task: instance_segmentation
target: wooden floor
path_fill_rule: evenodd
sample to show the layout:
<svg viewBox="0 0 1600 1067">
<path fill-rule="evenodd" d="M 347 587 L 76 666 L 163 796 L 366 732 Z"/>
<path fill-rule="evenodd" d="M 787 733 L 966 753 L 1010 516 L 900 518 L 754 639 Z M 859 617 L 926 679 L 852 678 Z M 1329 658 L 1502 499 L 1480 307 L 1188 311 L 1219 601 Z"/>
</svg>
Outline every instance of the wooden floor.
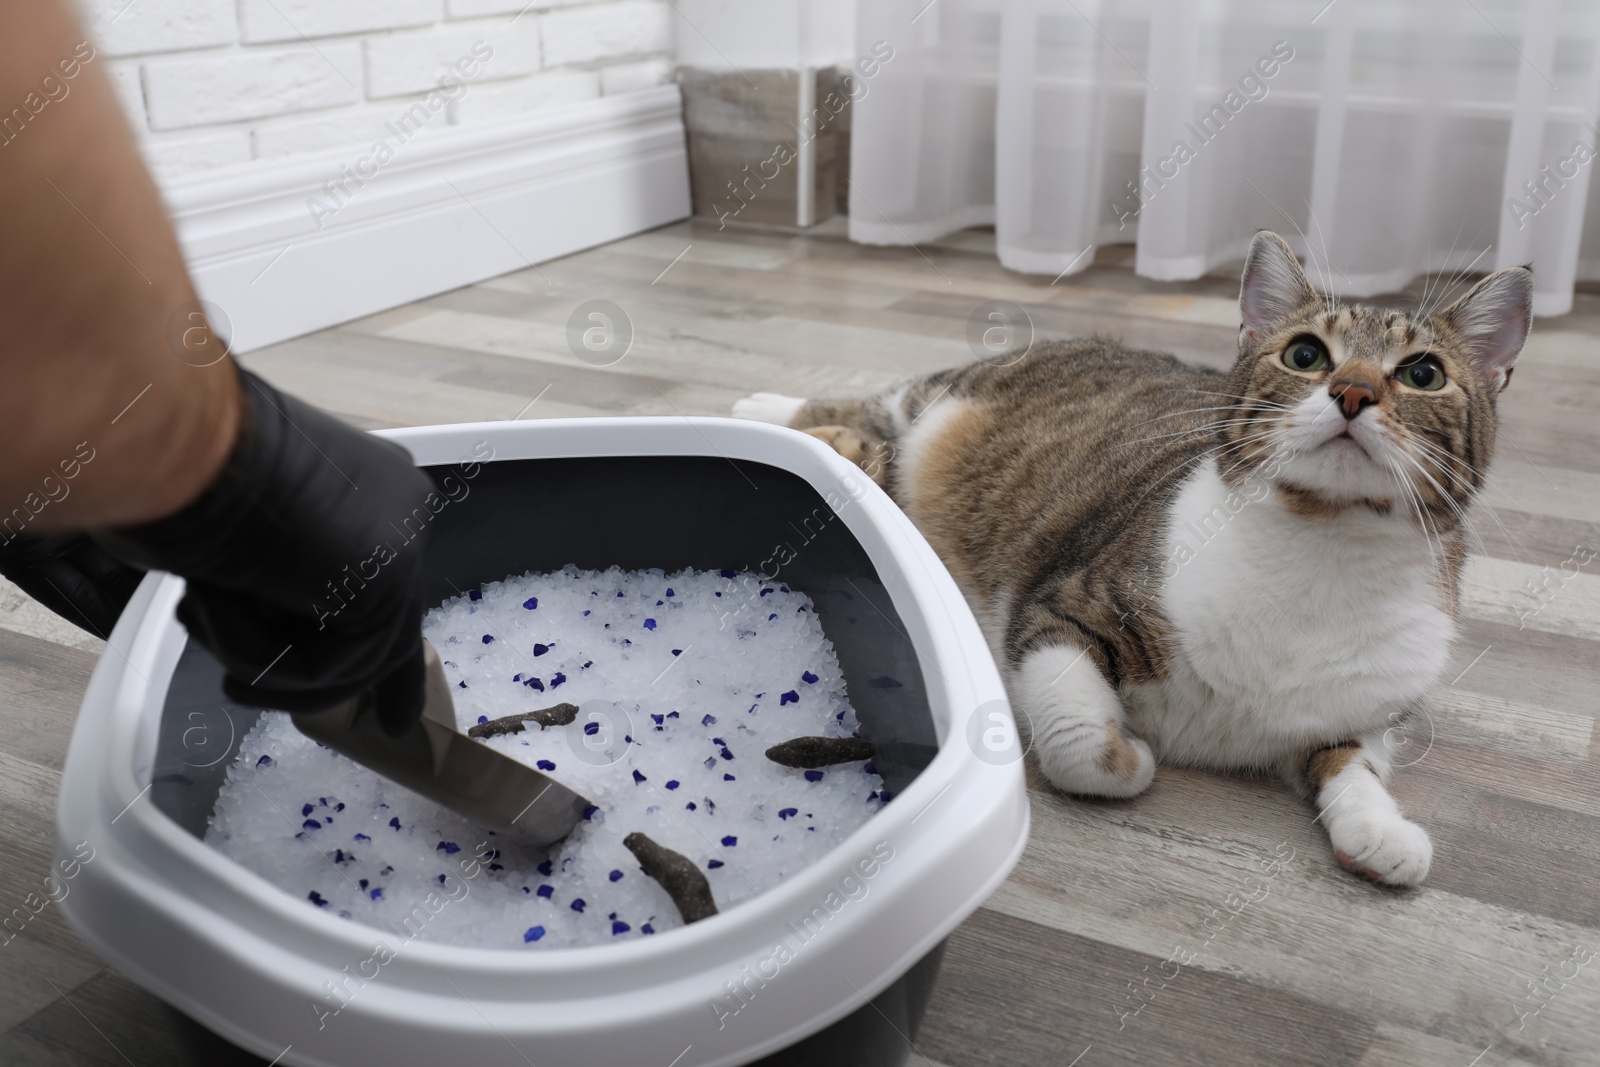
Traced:
<svg viewBox="0 0 1600 1067">
<path fill-rule="evenodd" d="M 1478 1067 L 1600 1064 L 1600 961 L 1578 965 L 1600 948 L 1600 755 L 1594 720 L 1600 685 L 1600 577 L 1559 571 L 1579 546 L 1600 547 L 1600 296 L 1587 292 L 1572 316 L 1539 322 L 1503 406 L 1505 430 L 1467 579 L 1466 616 L 1454 661 L 1394 785 L 1403 806 L 1434 835 L 1435 868 L 1420 892 L 1386 892 L 1340 872 L 1310 811 L 1273 782 L 1161 770 L 1151 791 L 1131 802 L 1091 803 L 1061 797 L 1032 775 L 1033 838 L 1013 877 L 952 937 L 941 981 L 915 1048 L 936 1064 L 968 1065 L 1295 1064 Z M 364 426 L 606 414 L 726 414 L 733 400 L 757 389 L 812 396 L 866 394 L 903 375 L 967 361 L 966 319 L 985 299 L 1022 303 L 1042 337 L 1104 332 L 1221 368 L 1236 348 L 1236 272 L 1180 286 L 1135 278 L 1125 249 L 1103 250 L 1095 268 L 1054 285 L 999 269 L 989 233 L 969 232 L 919 250 L 852 247 L 836 223 L 806 235 L 683 223 L 254 353 L 243 361 L 273 381 Z M 0 591 L 0 901 L 7 911 L 40 883 L 52 856 L 52 804 L 72 722 L 99 645 L 40 613 L 13 591 Z M 0 952 L 0 1065 L 180 1063 L 162 1006 L 95 959 L 49 907 Z M 623 307 L 636 333 L 630 352 L 613 367 L 591 368 L 567 351 L 566 320 L 576 305 L 600 297 Z"/>
</svg>

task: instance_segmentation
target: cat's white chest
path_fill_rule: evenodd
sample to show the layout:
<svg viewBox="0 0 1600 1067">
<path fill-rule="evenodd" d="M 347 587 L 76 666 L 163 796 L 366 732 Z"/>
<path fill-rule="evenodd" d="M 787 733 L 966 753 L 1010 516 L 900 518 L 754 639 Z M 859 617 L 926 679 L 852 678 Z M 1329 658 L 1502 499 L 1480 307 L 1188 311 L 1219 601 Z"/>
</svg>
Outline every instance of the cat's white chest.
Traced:
<svg viewBox="0 0 1600 1067">
<path fill-rule="evenodd" d="M 1334 518 L 1312 519 L 1293 514 L 1260 485 L 1253 499 L 1229 489 L 1210 464 L 1187 479 L 1170 513 L 1157 599 L 1175 629 L 1176 653 L 1165 681 L 1130 686 L 1124 696 L 1134 726 L 1167 761 L 1217 767 L 1268 766 L 1312 743 L 1326 743 L 1381 728 L 1428 690 L 1443 670 L 1454 625 L 1442 609 L 1433 556 L 1422 534 L 1403 518 L 1354 508 Z"/>
</svg>

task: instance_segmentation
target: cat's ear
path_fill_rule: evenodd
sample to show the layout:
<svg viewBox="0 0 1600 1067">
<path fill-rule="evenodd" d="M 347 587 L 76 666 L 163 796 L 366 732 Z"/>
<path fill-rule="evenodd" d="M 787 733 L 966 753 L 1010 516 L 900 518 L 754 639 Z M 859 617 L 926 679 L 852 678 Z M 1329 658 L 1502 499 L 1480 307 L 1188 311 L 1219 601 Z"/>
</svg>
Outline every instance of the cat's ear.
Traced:
<svg viewBox="0 0 1600 1067">
<path fill-rule="evenodd" d="M 1320 300 L 1288 244 L 1276 233 L 1262 229 L 1256 233 L 1247 255 L 1241 282 L 1240 306 L 1242 319 L 1241 340 L 1250 340 L 1270 331 L 1273 327 L 1306 305 Z"/>
<path fill-rule="evenodd" d="M 1478 367 L 1485 378 L 1498 390 L 1506 386 L 1531 328 L 1533 277 L 1530 268 L 1518 266 L 1501 269 L 1487 277 L 1437 317 L 1461 339 L 1469 357 Z"/>
</svg>

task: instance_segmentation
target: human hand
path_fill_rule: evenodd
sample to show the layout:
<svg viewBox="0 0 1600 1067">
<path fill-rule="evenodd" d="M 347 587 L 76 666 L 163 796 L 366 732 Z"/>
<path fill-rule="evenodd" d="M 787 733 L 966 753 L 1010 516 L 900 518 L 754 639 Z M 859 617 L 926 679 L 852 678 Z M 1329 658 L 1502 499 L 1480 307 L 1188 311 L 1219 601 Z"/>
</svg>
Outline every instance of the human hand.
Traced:
<svg viewBox="0 0 1600 1067">
<path fill-rule="evenodd" d="M 240 369 L 243 411 L 239 440 L 218 478 L 190 505 L 162 520 L 94 535 L 100 544 L 128 563 L 182 575 L 189 585 L 177 613 L 190 635 L 211 650 L 225 667 L 224 690 L 236 702 L 297 712 L 322 710 L 374 687 L 377 710 L 386 731 L 397 737 L 418 718 L 423 696 L 421 552 L 429 515 L 423 504 L 433 486 L 402 448 L 350 427 Z"/>
<path fill-rule="evenodd" d="M 105 640 L 145 573 L 113 557 L 84 533 L 53 536 L 18 535 L 0 545 L 0 572 L 40 603 L 72 623 Z"/>
</svg>

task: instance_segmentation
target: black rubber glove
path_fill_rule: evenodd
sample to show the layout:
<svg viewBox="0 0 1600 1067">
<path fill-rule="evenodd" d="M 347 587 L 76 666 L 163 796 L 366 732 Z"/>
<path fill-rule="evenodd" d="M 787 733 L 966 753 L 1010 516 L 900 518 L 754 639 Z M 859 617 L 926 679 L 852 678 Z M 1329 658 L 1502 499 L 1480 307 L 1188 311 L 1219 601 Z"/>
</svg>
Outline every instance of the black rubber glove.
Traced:
<svg viewBox="0 0 1600 1067">
<path fill-rule="evenodd" d="M 195 502 L 172 516 L 151 523 L 94 535 L 110 552 L 132 565 L 172 572 L 187 578 L 187 591 L 178 609 L 179 620 L 225 667 L 224 690 L 237 703 L 298 712 L 322 710 L 372 687 L 385 731 L 399 737 L 420 715 L 423 696 L 421 551 L 431 515 L 423 503 L 434 487 L 401 447 L 352 428 L 240 369 L 245 412 L 238 442 L 220 475 Z"/>
<path fill-rule="evenodd" d="M 0 572 L 56 614 L 103 639 L 107 638 L 144 575 L 144 571 L 128 566 L 108 553 L 84 534 L 37 537 L 19 535 L 0 545 Z"/>
</svg>

